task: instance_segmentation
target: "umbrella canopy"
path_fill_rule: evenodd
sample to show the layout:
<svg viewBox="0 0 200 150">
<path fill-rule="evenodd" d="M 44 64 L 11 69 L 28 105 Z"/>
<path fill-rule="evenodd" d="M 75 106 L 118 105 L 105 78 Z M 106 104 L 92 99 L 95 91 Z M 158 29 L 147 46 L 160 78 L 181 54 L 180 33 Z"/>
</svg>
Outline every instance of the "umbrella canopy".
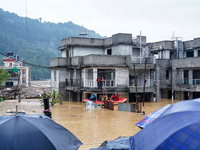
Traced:
<svg viewBox="0 0 200 150">
<path fill-rule="evenodd" d="M 89 150 L 129 150 L 130 146 L 129 145 L 129 138 L 131 137 L 120 137 L 116 139 L 111 141 L 106 141 L 102 143 L 100 147 L 91 149 Z"/>
<path fill-rule="evenodd" d="M 61 149 L 69 150 L 73 150 L 78 149 L 81 144 L 82 146 L 82 142 L 81 142 L 69 131 L 67 129 L 56 123 L 50 118 L 46 116 L 42 115 L 32 115 L 21 114 L 17 115 L 12 115 L 0 116 L 0 149 L 5 150 L 40 150 L 38 149 L 47 150 L 51 150 L 56 149 L 63 150 Z"/>
<path fill-rule="evenodd" d="M 167 105 L 167 106 L 161 108 L 155 111 L 144 118 L 140 121 L 135 124 L 137 126 L 143 129 L 144 128 L 151 123 L 162 114 L 168 109 L 172 106 L 171 105 Z"/>
<path fill-rule="evenodd" d="M 136 149 L 136 150 L 140 149 L 144 150 L 167 149 L 169 150 L 172 149 L 176 150 L 183 149 L 193 150 L 200 149 L 200 99 L 194 99 L 196 100 L 192 100 L 182 101 L 174 104 L 169 108 L 150 124 L 147 126 L 142 130 L 135 135 L 130 138 L 130 149 L 132 150 Z"/>
</svg>

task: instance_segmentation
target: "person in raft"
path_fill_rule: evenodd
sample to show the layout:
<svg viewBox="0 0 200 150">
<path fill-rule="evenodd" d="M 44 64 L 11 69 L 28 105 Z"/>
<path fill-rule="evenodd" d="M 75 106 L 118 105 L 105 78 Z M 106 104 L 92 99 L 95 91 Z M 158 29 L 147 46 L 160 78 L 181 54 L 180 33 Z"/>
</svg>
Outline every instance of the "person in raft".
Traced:
<svg viewBox="0 0 200 150">
<path fill-rule="evenodd" d="M 119 96 L 117 92 L 115 96 L 115 101 L 119 100 Z"/>
<path fill-rule="evenodd" d="M 117 101 L 118 99 L 119 101 L 119 97 L 118 93 L 114 94 L 113 93 L 113 97 L 112 95 L 111 100 Z"/>
<path fill-rule="evenodd" d="M 93 96 L 92 94 L 90 98 L 88 98 L 92 101 L 95 101 L 96 100 L 96 96 L 93 92 Z"/>
<path fill-rule="evenodd" d="M 98 101 L 102 101 L 102 95 L 100 95 Z"/>
<path fill-rule="evenodd" d="M 116 100 L 115 99 L 115 94 L 113 94 L 111 98 L 112 101 Z"/>
</svg>

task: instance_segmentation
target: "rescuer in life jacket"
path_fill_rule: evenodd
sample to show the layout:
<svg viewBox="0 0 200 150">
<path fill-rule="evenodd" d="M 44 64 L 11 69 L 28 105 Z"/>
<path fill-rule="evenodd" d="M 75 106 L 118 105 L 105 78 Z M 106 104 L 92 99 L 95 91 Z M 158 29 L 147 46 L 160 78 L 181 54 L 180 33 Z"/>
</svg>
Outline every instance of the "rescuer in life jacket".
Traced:
<svg viewBox="0 0 200 150">
<path fill-rule="evenodd" d="M 118 93 L 116 93 L 115 98 L 116 101 L 119 100 L 119 96 Z"/>
<path fill-rule="evenodd" d="M 92 101 L 95 101 L 96 100 L 96 96 L 94 92 L 93 95 L 92 94 L 90 98 L 88 98 Z"/>
</svg>

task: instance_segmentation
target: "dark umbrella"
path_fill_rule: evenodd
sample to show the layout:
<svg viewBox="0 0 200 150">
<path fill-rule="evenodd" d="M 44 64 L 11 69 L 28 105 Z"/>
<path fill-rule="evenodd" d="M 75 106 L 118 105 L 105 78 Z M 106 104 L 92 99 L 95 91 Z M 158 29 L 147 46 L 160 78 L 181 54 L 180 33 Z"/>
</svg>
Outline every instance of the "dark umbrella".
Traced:
<svg viewBox="0 0 200 150">
<path fill-rule="evenodd" d="M 130 146 L 129 145 L 129 138 L 131 137 L 120 137 L 116 139 L 111 141 L 106 141 L 102 143 L 100 147 L 91 149 L 89 150 L 129 150 Z"/>
<path fill-rule="evenodd" d="M 43 115 L 32 115 L 20 114 L 18 115 L 12 115 L 0 116 L 0 149 L 3 150 L 51 150 L 55 149 L 60 150 L 74 150 L 79 148 L 82 143 L 79 139 L 78 139 L 69 131 L 67 129 L 56 123 L 50 118 Z"/>
<path fill-rule="evenodd" d="M 136 150 L 140 149 L 145 150 L 164 149 L 171 150 L 171 149 L 175 150 L 182 149 L 193 150 L 200 149 L 200 99 L 194 99 L 196 100 L 192 100 L 182 101 L 174 104 L 150 124 L 147 126 L 142 130 L 135 135 L 130 138 L 130 149 L 132 150 Z"/>
<path fill-rule="evenodd" d="M 135 124 L 137 126 L 143 129 L 144 128 L 151 123 L 162 114 L 172 106 L 173 105 L 168 105 L 166 106 L 161 108 L 155 111 L 144 118 L 140 121 Z"/>
</svg>

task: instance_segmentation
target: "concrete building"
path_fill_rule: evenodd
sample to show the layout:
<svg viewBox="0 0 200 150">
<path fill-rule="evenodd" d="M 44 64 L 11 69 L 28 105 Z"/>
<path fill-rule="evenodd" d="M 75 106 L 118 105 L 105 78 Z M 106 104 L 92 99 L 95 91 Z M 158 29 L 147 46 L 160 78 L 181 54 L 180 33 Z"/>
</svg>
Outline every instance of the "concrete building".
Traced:
<svg viewBox="0 0 200 150">
<path fill-rule="evenodd" d="M 13 52 L 7 52 L 8 57 L 4 58 L 3 59 L 4 66 L 0 67 L 2 68 L 5 69 L 9 72 L 10 75 L 7 81 L 6 81 L 4 86 L 7 87 L 11 87 L 16 86 L 21 87 L 19 86 L 24 86 L 26 87 L 30 85 L 31 77 L 31 72 L 29 67 L 25 66 L 23 66 L 23 63 L 16 59 L 19 59 L 19 56 L 13 56 Z M 14 69 L 18 69 L 17 70 L 15 73 Z"/>
<path fill-rule="evenodd" d="M 81 101 L 85 98 L 89 98 L 91 93 L 95 93 L 97 96 L 105 94 L 111 94 L 117 91 L 121 97 L 126 97 L 131 102 L 136 102 L 136 95 L 140 96 L 142 101 L 159 101 L 160 98 L 175 99 L 179 100 L 196 98 L 200 96 L 200 38 L 196 38 L 190 41 L 183 41 L 179 38 L 174 38 L 174 40 L 166 41 L 162 41 L 151 43 L 146 43 L 146 37 L 144 36 L 133 38 L 131 34 L 124 34 L 120 33 L 104 39 L 83 38 L 77 37 L 70 37 L 62 40 L 61 46 L 57 49 L 61 51 L 61 57 L 51 59 L 50 66 L 52 67 L 51 74 L 51 82 L 52 90 L 55 90 L 63 96 L 64 100 Z M 102 89 L 98 89 L 97 84 L 97 78 L 98 76 L 102 77 Z"/>
<path fill-rule="evenodd" d="M 159 90 L 155 81 L 157 73 L 156 70 L 156 62 L 146 43 L 146 36 L 137 36 L 137 38 L 132 38 L 132 34 L 125 34 L 121 33 L 113 35 L 111 37 L 103 39 L 89 38 L 71 37 L 61 40 L 61 46 L 57 49 L 61 51 L 61 57 L 54 58 L 50 60 L 51 72 L 51 83 L 52 91 L 54 90 L 58 91 L 58 94 L 62 94 L 63 100 L 77 101 L 81 101 L 85 98 L 89 98 L 91 93 L 95 93 L 99 98 L 99 95 L 107 94 L 110 96 L 116 91 L 119 93 L 120 97 L 126 97 L 130 103 L 136 101 L 136 95 L 139 95 L 143 101 L 143 95 L 145 92 L 145 101 L 153 101 L 154 92 L 156 94 Z M 97 88 L 97 78 L 98 76 L 102 78 L 102 89 Z M 157 95 L 157 101 L 159 101 L 159 97 Z"/>
<path fill-rule="evenodd" d="M 156 64 L 156 71 L 158 72 L 156 80 L 157 86 L 159 90 L 160 95 L 158 95 L 159 97 L 164 98 L 181 100 L 188 99 L 192 99 L 200 97 L 200 65 L 199 67 L 200 61 L 200 38 L 196 38 L 190 41 L 184 41 L 184 42 L 179 38 L 175 38 L 175 40 L 169 41 L 164 41 L 152 43 L 148 43 L 148 47 L 151 53 L 158 58 Z"/>
</svg>

